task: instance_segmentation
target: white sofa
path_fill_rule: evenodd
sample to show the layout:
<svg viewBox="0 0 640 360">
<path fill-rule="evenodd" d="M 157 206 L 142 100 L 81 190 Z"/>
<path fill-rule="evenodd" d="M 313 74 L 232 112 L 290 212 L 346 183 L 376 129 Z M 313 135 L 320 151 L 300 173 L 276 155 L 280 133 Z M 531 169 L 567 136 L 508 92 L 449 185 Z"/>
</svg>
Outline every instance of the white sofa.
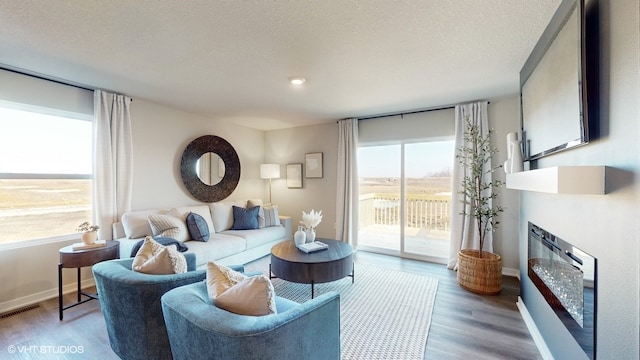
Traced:
<svg viewBox="0 0 640 360">
<path fill-rule="evenodd" d="M 122 216 L 121 221 L 113 224 L 113 238 L 120 242 L 120 258 L 131 257 L 131 252 L 136 243 L 148 236 L 163 236 L 153 231 L 149 219 L 149 215 L 169 215 L 172 219 L 186 227 L 186 216 L 191 212 L 202 216 L 208 225 L 210 237 L 206 242 L 194 240 L 187 234 L 187 238 L 179 238 L 188 247 L 188 251 L 196 254 L 197 267 L 202 268 L 206 266 L 207 261 L 214 260 L 223 265 L 244 264 L 269 254 L 272 247 L 279 242 L 292 239 L 292 220 L 289 216 L 277 216 L 277 209 L 264 211 L 271 208 L 261 208 L 261 217 L 260 228 L 248 230 L 231 230 L 234 220 L 232 206 L 247 208 L 247 205 L 253 206 L 257 204 L 261 205 L 261 201 L 249 200 L 248 202 L 230 201 L 199 205 L 178 207 L 169 209 L 152 209 L 128 212 Z M 264 224 L 264 212 L 268 215 L 276 216 L 275 225 Z"/>
</svg>

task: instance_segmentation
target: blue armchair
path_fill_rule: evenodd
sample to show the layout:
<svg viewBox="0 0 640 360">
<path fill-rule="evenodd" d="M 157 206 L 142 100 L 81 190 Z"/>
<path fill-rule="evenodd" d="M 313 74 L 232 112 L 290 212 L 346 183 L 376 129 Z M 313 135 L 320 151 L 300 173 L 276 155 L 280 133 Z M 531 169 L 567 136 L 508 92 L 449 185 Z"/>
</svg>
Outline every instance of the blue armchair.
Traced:
<svg viewBox="0 0 640 360">
<path fill-rule="evenodd" d="M 172 359 L 170 347 L 162 311 L 160 299 L 162 295 L 173 288 L 202 281 L 206 278 L 206 270 L 196 270 L 196 258 L 194 253 L 184 253 L 187 263 L 187 272 L 182 274 L 160 275 L 152 275 L 136 272 L 131 270 L 133 258 L 101 262 L 93 266 L 93 272 L 103 315 L 106 323 L 111 348 L 118 356 L 125 360 Z M 239 272 L 244 270 L 242 266 L 231 267 Z"/>
<path fill-rule="evenodd" d="M 205 281 L 203 281 L 171 290 L 162 296 L 161 302 L 172 352 L 174 359 L 272 359 L 276 360 L 289 359 L 340 359 L 340 298 L 338 293 L 334 292 L 327 293 L 301 304 L 276 296 L 277 314 L 262 316 L 245 316 L 232 313 L 214 306 L 208 297 Z"/>
</svg>

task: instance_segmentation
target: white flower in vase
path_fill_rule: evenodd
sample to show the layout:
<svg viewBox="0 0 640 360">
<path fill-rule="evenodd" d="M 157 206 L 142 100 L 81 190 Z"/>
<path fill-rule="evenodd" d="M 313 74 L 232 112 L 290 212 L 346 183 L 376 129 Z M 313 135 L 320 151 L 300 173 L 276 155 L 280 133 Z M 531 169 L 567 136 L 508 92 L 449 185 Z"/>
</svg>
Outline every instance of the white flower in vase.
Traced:
<svg viewBox="0 0 640 360">
<path fill-rule="evenodd" d="M 322 218 L 322 211 L 315 212 L 313 209 L 308 213 L 302 212 L 302 221 L 299 223 L 303 224 L 306 230 L 306 242 L 313 242 L 315 239 L 315 227 L 321 222 Z"/>
<path fill-rule="evenodd" d="M 322 220 L 322 212 L 321 210 L 317 212 L 313 209 L 308 213 L 304 213 L 306 212 L 302 211 L 302 221 L 299 222 L 304 225 L 306 229 L 313 229 L 319 225 L 319 224 Z"/>
</svg>

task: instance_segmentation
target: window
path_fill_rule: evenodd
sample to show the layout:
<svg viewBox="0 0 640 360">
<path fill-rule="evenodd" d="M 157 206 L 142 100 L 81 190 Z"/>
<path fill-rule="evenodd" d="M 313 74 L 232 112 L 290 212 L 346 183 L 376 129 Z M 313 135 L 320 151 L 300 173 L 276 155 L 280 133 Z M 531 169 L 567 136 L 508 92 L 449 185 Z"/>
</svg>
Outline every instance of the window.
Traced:
<svg viewBox="0 0 640 360">
<path fill-rule="evenodd" d="M 56 111 L 46 111 L 38 107 L 21 106 L 19 110 L 7 107 L 0 107 L 0 230 L 0 245 L 36 239 L 56 237 L 75 233 L 75 229 L 82 221 L 92 221 L 92 158 L 92 119 L 90 115 L 65 111 L 63 115 L 51 115 Z"/>
</svg>

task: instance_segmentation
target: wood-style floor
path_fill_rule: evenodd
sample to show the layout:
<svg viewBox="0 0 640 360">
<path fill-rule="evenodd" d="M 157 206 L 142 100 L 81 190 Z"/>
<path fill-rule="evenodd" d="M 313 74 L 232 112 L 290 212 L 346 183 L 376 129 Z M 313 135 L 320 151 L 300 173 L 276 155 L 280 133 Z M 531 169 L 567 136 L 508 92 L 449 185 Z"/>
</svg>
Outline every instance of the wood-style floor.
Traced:
<svg viewBox="0 0 640 360">
<path fill-rule="evenodd" d="M 519 291 L 518 279 L 503 276 L 503 290 L 498 296 L 480 296 L 464 290 L 457 284 L 455 273 L 442 265 L 375 254 L 360 251 L 355 254 L 357 263 L 365 263 L 402 271 L 424 274 L 436 277 L 439 281 L 434 310 L 424 359 L 542 359 L 515 305 Z M 17 314 L 0 318 L 0 359 L 119 359 L 110 349 L 104 321 L 97 301 L 92 301 L 65 311 L 63 321 L 58 320 L 57 297 L 40 303 L 37 308 Z M 67 294 L 64 301 L 71 304 L 75 299 L 75 294 Z"/>
<path fill-rule="evenodd" d="M 356 255 L 356 263 L 365 263 L 402 271 L 427 275 L 437 278 L 439 282 L 425 354 L 425 359 L 471 359 L 475 360 L 516 359 L 542 359 L 515 304 L 519 293 L 519 282 L 517 278 L 503 276 L 502 289 L 501 293 L 495 296 L 483 296 L 466 291 L 458 285 L 455 271 L 448 270 L 445 265 L 370 253 L 359 251 Z"/>
</svg>

